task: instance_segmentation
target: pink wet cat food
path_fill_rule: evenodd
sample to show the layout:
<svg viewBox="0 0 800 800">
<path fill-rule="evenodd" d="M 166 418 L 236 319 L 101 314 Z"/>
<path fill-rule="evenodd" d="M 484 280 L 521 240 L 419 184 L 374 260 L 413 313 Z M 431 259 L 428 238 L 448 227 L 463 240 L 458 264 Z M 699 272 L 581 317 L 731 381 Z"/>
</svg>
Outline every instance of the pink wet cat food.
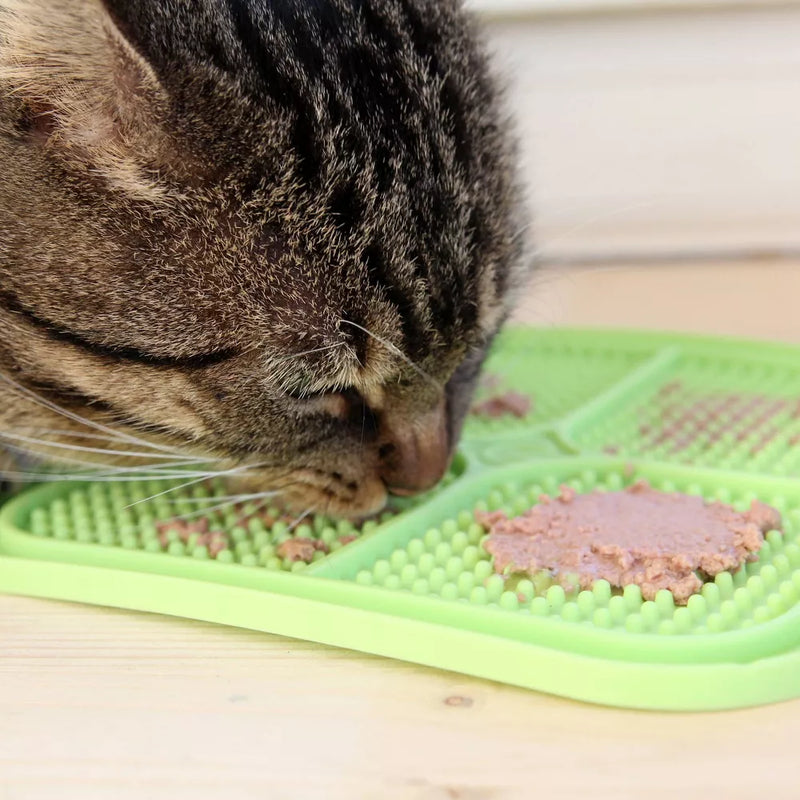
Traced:
<svg viewBox="0 0 800 800">
<path fill-rule="evenodd" d="M 519 418 L 524 418 L 530 412 L 532 404 L 530 396 L 510 391 L 503 394 L 493 396 L 486 400 L 473 406 L 471 413 L 476 416 L 488 417 L 492 419 L 499 418 L 509 415 Z"/>
<path fill-rule="evenodd" d="M 492 555 L 497 573 L 550 571 L 554 580 L 569 589 L 576 583 L 588 590 L 597 579 L 604 579 L 617 588 L 636 583 L 641 588 L 643 598 L 651 600 L 661 588 L 671 590 L 677 604 L 683 604 L 703 586 L 701 576 L 710 577 L 727 570 L 736 570 L 760 549 L 766 531 L 782 528 L 779 511 L 756 500 L 746 513 L 719 502 L 707 502 L 701 497 L 656 491 L 642 480 L 622 491 L 579 494 L 565 486 L 557 497 L 542 496 L 541 502 L 521 516 L 510 519 L 502 512 L 476 512 L 476 520 L 491 532 L 483 547 Z"/>
</svg>

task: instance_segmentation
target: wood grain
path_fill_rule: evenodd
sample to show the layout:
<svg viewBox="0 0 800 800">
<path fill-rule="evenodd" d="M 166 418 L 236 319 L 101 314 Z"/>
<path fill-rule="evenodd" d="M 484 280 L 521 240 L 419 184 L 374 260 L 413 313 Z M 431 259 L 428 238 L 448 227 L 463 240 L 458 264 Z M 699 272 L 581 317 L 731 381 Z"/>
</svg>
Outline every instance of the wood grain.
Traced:
<svg viewBox="0 0 800 800">
<path fill-rule="evenodd" d="M 437 671 L 258 634 L 173 619 L 4 597 L 0 603 L 0 628 L 5 654 L 0 667 L 0 795 L 4 800 L 124 798 L 412 798 L 421 800 L 523 798 L 541 794 L 568 797 L 672 799 L 676 797 L 794 798 L 800 774 L 794 748 L 800 734 L 800 702 L 754 710 L 710 715 L 649 714 L 595 708 Z"/>
</svg>

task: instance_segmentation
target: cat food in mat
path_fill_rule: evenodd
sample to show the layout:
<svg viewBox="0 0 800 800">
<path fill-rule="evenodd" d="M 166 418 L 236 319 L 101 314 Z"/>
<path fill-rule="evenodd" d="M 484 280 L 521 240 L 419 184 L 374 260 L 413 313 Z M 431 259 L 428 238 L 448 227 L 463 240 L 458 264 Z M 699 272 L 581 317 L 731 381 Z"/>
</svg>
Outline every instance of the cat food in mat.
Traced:
<svg viewBox="0 0 800 800">
<path fill-rule="evenodd" d="M 510 519 L 502 512 L 476 512 L 476 520 L 491 531 L 484 547 L 493 556 L 495 570 L 500 573 L 549 571 L 557 582 L 570 590 L 575 579 L 583 589 L 589 589 L 601 578 L 618 588 L 633 584 L 640 586 L 644 599 L 653 600 L 659 590 L 670 590 L 677 604 L 683 604 L 704 585 L 702 578 L 737 569 L 762 547 L 764 533 L 782 528 L 778 511 L 756 500 L 744 514 L 721 502 L 707 502 L 700 497 L 656 491 L 644 481 L 639 481 L 622 491 L 581 494 L 565 486 L 555 499 L 545 495 L 526 514 Z"/>
<path fill-rule="evenodd" d="M 530 413 L 532 406 L 531 398 L 520 393 L 510 391 L 503 394 L 493 396 L 488 399 L 473 406 L 471 413 L 476 416 L 496 419 L 509 415 L 521 419 L 525 417 Z"/>
<path fill-rule="evenodd" d="M 316 552 L 329 552 L 325 543 L 319 540 L 302 538 L 291 538 L 284 541 L 277 549 L 277 554 L 282 558 L 286 558 L 293 562 L 302 562 L 311 563 Z"/>
</svg>

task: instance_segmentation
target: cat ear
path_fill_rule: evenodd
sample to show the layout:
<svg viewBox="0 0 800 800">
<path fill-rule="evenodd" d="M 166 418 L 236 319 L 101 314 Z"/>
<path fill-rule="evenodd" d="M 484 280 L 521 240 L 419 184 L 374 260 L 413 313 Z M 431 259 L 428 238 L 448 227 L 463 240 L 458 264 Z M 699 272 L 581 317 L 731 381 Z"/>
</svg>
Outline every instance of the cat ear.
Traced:
<svg viewBox="0 0 800 800">
<path fill-rule="evenodd" d="M 159 128 L 153 115 L 164 95 L 153 70 L 125 38 L 100 0 L 72 3 L 49 0 L 0 0 L 0 99 L 13 97 L 33 145 L 47 147 L 53 154 L 77 168 L 90 169 L 94 175 L 101 175 L 113 188 L 152 200 L 160 192 L 142 162 L 158 151 Z"/>
</svg>

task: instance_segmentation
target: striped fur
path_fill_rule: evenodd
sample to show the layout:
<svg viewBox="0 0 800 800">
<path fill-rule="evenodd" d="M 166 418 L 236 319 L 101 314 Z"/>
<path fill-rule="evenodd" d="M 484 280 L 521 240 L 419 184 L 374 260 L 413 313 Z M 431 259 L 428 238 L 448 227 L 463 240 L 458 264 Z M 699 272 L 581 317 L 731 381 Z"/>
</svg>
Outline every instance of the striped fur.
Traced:
<svg viewBox="0 0 800 800">
<path fill-rule="evenodd" d="M 87 415 L 149 431 L 204 452 L 237 459 L 268 452 L 274 474 L 327 473 L 335 460 L 348 486 L 375 483 L 383 417 L 413 422 L 438 402 L 438 385 L 447 386 L 450 447 L 454 446 L 482 352 L 502 321 L 523 275 L 524 236 L 513 144 L 479 34 L 456 0 L 25 0 L 0 0 L 0 161 L 11 166 L 0 178 L 0 367 L 27 386 L 39 385 Z M 31 418 L 32 410 L 14 398 L 0 415 L 0 429 Z M 342 511 L 379 503 L 343 493 L 333 504 Z"/>
</svg>

